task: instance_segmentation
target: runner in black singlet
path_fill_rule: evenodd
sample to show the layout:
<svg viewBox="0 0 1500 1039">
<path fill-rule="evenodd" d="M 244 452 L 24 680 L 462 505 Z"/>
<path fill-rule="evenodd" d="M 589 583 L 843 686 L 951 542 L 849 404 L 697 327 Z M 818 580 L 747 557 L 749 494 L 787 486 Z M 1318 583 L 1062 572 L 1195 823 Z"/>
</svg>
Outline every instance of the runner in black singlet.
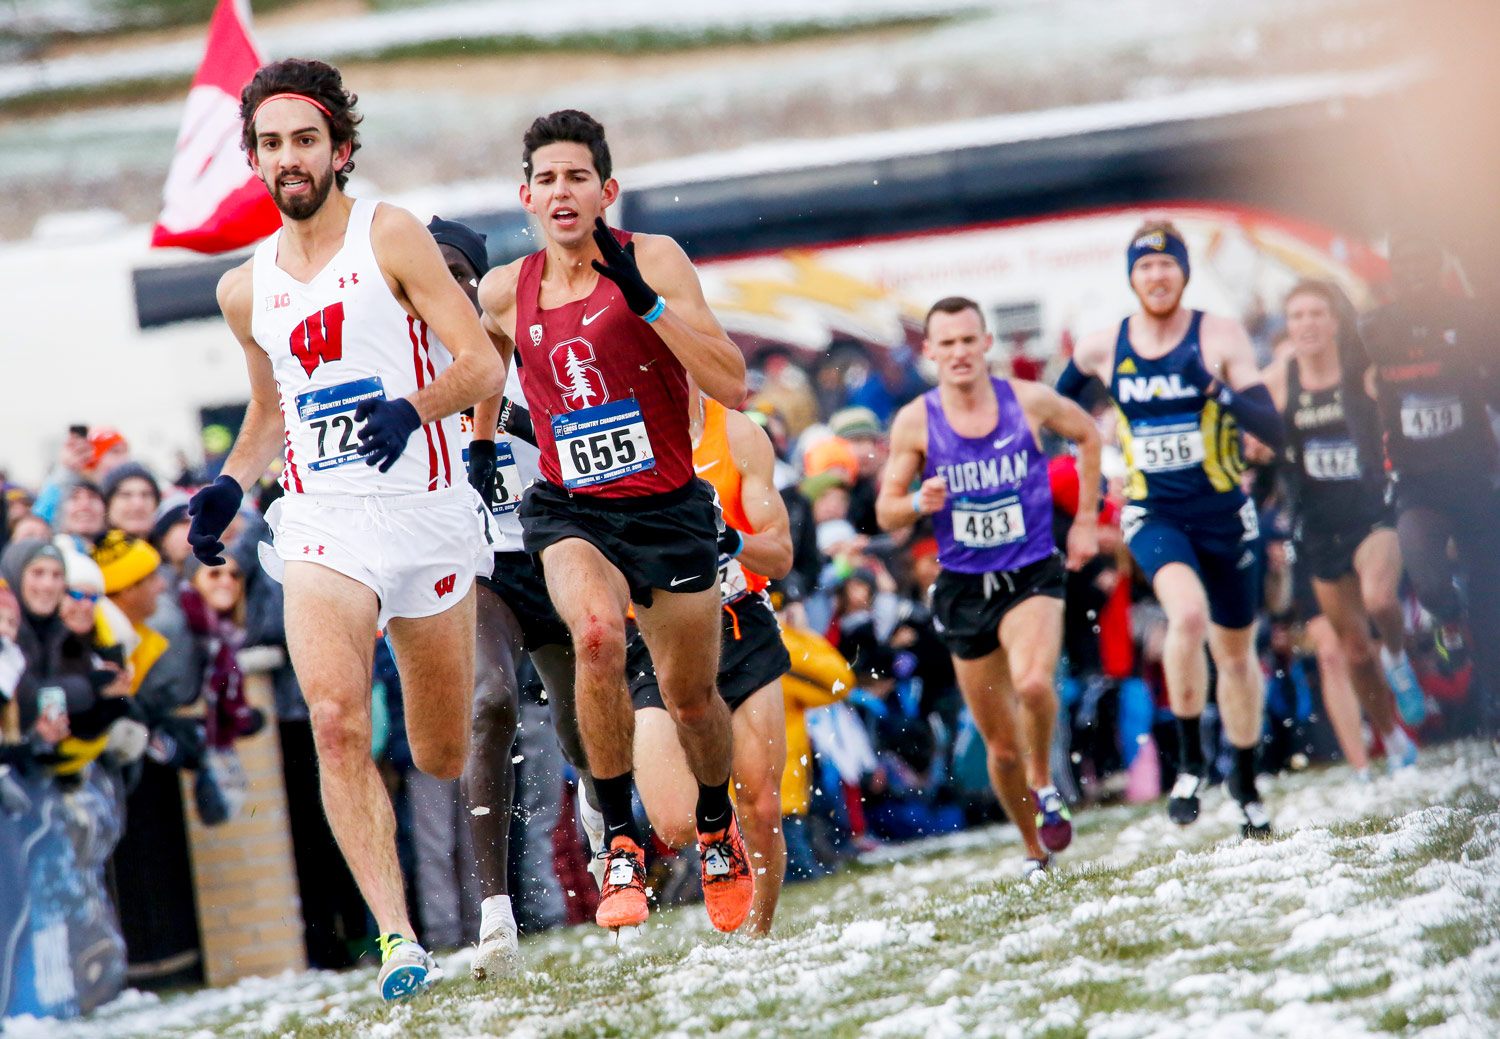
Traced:
<svg viewBox="0 0 1500 1039">
<path fill-rule="evenodd" d="M 1367 767 L 1360 717 L 1360 706 L 1382 738 L 1392 769 L 1414 762 L 1416 748 L 1396 722 L 1396 705 L 1412 725 L 1421 722 L 1423 695 L 1403 648 L 1403 616 L 1398 597 L 1401 563 L 1378 442 L 1366 433 L 1361 443 L 1353 430 L 1368 423 L 1350 423 L 1345 410 L 1373 412 L 1373 404 L 1362 395 L 1346 399 L 1340 384 L 1338 349 L 1341 326 L 1347 327 L 1354 310 L 1331 284 L 1309 280 L 1298 283 L 1285 300 L 1289 347 L 1263 372 L 1265 384 L 1284 415 L 1286 466 L 1282 469 L 1293 520 L 1294 564 L 1309 581 L 1316 604 L 1306 626 L 1317 650 L 1324 704 L 1346 758 L 1357 771 Z M 1370 632 L 1372 621 L 1380 634 L 1380 668 Z"/>
<path fill-rule="evenodd" d="M 1393 302 L 1371 313 L 1362 324 L 1362 343 L 1345 343 L 1342 355 L 1346 394 L 1366 390 L 1377 402 L 1378 430 L 1393 479 L 1401 550 L 1421 603 L 1439 623 L 1438 652 L 1456 671 L 1472 646 L 1479 729 L 1490 735 L 1500 734 L 1500 557 L 1500 453 L 1489 412 L 1500 404 L 1500 351 L 1496 345 L 1497 327 L 1490 309 L 1472 300 L 1443 293 L 1444 256 L 1440 247 L 1426 239 L 1410 237 L 1393 241 L 1391 256 Z M 1457 550 L 1457 576 L 1447 553 L 1450 540 Z M 1473 639 L 1465 638 L 1465 619 Z"/>
</svg>

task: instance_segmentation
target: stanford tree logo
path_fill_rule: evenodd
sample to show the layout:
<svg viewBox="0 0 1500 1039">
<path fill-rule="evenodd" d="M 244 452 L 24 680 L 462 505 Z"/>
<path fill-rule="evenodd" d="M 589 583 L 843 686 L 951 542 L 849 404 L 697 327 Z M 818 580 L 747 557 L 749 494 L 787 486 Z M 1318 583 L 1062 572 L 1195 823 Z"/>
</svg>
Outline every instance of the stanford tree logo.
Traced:
<svg viewBox="0 0 1500 1039">
<path fill-rule="evenodd" d="M 609 394 L 602 375 L 595 365 L 596 357 L 593 345 L 583 338 L 573 338 L 553 348 L 549 355 L 555 382 L 562 392 L 563 400 L 576 410 L 609 402 Z"/>
</svg>

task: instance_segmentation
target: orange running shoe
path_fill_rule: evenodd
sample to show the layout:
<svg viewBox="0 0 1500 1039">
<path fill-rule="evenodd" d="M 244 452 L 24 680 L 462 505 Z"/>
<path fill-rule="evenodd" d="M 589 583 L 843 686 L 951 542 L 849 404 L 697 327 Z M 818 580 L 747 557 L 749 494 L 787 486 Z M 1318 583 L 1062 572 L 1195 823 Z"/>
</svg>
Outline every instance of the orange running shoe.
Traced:
<svg viewBox="0 0 1500 1039">
<path fill-rule="evenodd" d="M 736 819 L 732 813 L 729 828 L 711 833 L 697 833 L 702 873 L 702 884 L 707 912 L 713 927 L 722 932 L 733 932 L 746 920 L 752 905 L 755 885 L 746 850 Z"/>
<path fill-rule="evenodd" d="M 645 922 L 649 913 L 645 889 L 644 851 L 628 836 L 616 836 L 607 852 L 601 852 L 598 857 L 604 860 L 604 873 L 600 898 L 596 912 L 596 921 L 600 926 L 615 929 L 627 926 L 638 926 Z"/>
</svg>

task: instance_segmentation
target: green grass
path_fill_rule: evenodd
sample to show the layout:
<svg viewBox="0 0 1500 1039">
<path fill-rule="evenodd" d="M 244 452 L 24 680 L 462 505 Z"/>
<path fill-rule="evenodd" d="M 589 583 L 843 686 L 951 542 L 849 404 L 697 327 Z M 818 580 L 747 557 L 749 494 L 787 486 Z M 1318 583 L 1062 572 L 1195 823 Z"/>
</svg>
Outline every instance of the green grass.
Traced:
<svg viewBox="0 0 1500 1039">
<path fill-rule="evenodd" d="M 1194 1014 L 1269 1015 L 1292 1007 L 1311 1035 L 1370 1029 L 1403 1038 L 1466 1011 L 1500 1011 L 1500 971 L 1485 949 L 1500 940 L 1494 909 L 1500 862 L 1491 852 L 1500 839 L 1500 762 L 1473 747 L 1430 752 L 1419 777 L 1375 790 L 1355 786 L 1344 769 L 1283 779 L 1268 799 L 1274 808 L 1307 824 L 1272 841 L 1244 845 L 1210 800 L 1197 826 L 1182 832 L 1166 823 L 1158 805 L 1079 812 L 1079 835 L 1065 867 L 1035 886 L 1014 879 L 1020 854 L 1008 830 L 984 831 L 977 840 L 787 888 L 771 942 L 752 942 L 711 932 L 698 905 L 657 912 L 650 931 L 630 955 L 618 955 L 595 927 L 550 933 L 522 945 L 526 974 L 508 984 L 480 986 L 463 973 L 406 1008 L 384 1008 L 372 997 L 372 970 L 327 977 L 323 987 L 275 1001 L 294 1010 L 265 1039 L 361 1039 L 372 1034 L 439 1039 L 484 1035 L 613 1039 L 653 1036 L 916 1038 L 941 1017 L 949 1035 L 1018 1033 L 1039 1039 L 1074 1039 L 1090 1035 L 1106 1020 L 1147 1031 Z M 112 1034 L 184 1039 L 201 1029 L 257 1039 L 255 1010 L 228 1018 L 209 1014 L 179 1028 L 121 1026 Z"/>
</svg>

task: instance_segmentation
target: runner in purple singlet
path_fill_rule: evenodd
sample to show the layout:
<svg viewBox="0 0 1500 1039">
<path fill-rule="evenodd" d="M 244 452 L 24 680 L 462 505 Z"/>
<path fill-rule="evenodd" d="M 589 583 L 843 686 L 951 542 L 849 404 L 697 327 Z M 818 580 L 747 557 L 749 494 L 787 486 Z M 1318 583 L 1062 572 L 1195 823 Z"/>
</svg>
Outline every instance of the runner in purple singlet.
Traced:
<svg viewBox="0 0 1500 1039">
<path fill-rule="evenodd" d="M 1072 838 L 1067 807 L 1050 779 L 1049 755 L 1057 709 L 1053 680 L 1062 641 L 1064 565 L 1052 541 L 1052 504 L 1046 457 L 1038 450 L 1039 431 L 1044 426 L 1079 445 L 1080 501 L 1068 539 L 1067 569 L 1077 569 L 1097 554 L 1100 439 L 1091 418 L 1080 408 L 1043 384 L 992 378 L 984 359 L 993 342 L 976 302 L 954 296 L 935 303 L 926 318 L 924 354 L 937 365 L 938 386 L 900 410 L 892 425 L 890 458 L 877 501 L 878 523 L 889 531 L 932 515 L 942 569 L 933 594 L 934 613 L 953 660 L 961 692 L 985 742 L 990 778 L 1000 802 L 1021 832 L 1028 856 L 1023 876 L 1043 871 Z M 1014 699 L 1020 699 L 1021 732 L 1017 728 Z"/>
</svg>

